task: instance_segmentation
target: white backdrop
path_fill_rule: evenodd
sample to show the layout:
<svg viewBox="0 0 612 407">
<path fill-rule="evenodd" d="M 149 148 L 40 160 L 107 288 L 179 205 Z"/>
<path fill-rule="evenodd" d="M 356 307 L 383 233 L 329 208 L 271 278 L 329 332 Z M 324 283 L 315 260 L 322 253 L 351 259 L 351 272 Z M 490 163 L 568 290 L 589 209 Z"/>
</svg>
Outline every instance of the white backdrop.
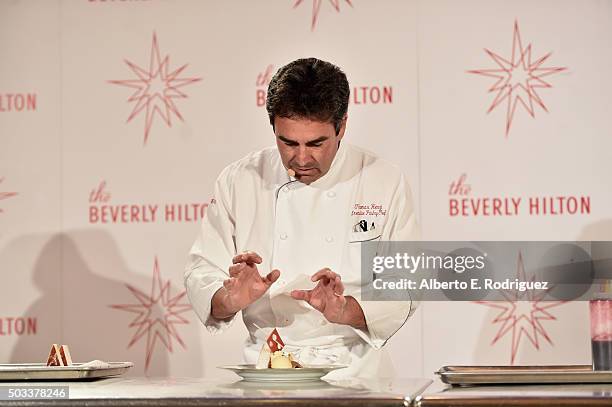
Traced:
<svg viewBox="0 0 612 407">
<path fill-rule="evenodd" d="M 216 177 L 224 165 L 275 141 L 261 99 L 272 72 L 295 58 L 313 56 L 334 62 L 346 71 L 352 90 L 346 139 L 397 163 L 411 180 L 425 240 L 541 240 L 610 239 L 612 234 L 611 139 L 612 2 L 591 0 L 535 1 L 447 0 L 397 1 L 336 0 L 194 1 L 132 0 L 0 0 L 0 273 L 0 362 L 43 362 L 51 342 L 69 343 L 75 360 L 131 360 L 137 364 L 132 374 L 188 376 L 219 375 L 216 366 L 240 361 L 246 331 L 240 323 L 219 337 L 208 334 L 188 307 L 182 283 L 183 268 Z M 521 304 L 516 323 L 503 332 L 494 320 L 502 310 L 476 303 L 426 303 L 387 345 L 399 376 L 428 376 L 443 364 L 590 363 L 587 306 L 579 302 L 560 304 L 532 315 L 534 304 Z M 512 93 L 496 90 L 494 85 L 511 85 Z M 451 212 L 452 202 L 464 203 L 459 213 Z M 503 207 L 493 212 L 494 199 Z M 555 204 L 543 214 L 543 204 Z"/>
</svg>

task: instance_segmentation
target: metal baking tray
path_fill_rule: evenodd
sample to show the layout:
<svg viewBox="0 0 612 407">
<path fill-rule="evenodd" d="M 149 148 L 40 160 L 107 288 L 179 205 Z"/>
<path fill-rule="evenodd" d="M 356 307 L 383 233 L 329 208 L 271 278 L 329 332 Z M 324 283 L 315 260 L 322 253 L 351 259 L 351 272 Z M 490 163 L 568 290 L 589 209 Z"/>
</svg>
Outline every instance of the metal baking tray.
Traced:
<svg viewBox="0 0 612 407">
<path fill-rule="evenodd" d="M 612 371 L 593 371 L 591 365 L 554 365 L 550 366 L 444 366 L 436 372 L 444 383 L 455 385 L 505 384 L 531 384 L 576 383 L 612 383 Z"/>
<path fill-rule="evenodd" d="M 70 366 L 47 366 L 43 363 L 5 364 L 0 364 L 0 381 L 42 380 L 84 380 L 111 377 L 121 375 L 128 371 L 133 366 L 133 362 L 107 362 L 106 366 L 94 366 L 82 363 L 75 363 Z"/>
</svg>

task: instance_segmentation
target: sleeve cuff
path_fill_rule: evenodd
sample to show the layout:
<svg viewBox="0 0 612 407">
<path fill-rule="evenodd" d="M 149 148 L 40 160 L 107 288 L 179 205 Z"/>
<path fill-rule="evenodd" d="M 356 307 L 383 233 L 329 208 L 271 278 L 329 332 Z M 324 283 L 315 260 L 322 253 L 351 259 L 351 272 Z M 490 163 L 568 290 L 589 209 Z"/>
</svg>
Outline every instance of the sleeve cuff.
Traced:
<svg viewBox="0 0 612 407">
<path fill-rule="evenodd" d="M 236 318 L 237 313 L 231 317 L 223 320 L 219 320 L 213 317 L 210 312 L 205 322 L 204 321 L 204 325 L 211 334 L 217 334 L 222 332 L 228 329 L 233 323 Z"/>
<path fill-rule="evenodd" d="M 356 299 L 364 314 L 367 326 L 367 330 L 352 328 L 358 336 L 375 349 L 381 349 L 387 342 L 405 323 L 414 312 L 416 308 L 416 304 L 411 301 L 362 301 Z"/>
<path fill-rule="evenodd" d="M 223 332 L 231 326 L 236 318 L 236 314 L 230 318 L 222 320 L 214 318 L 211 313 L 212 306 L 211 302 L 214 295 L 223 285 L 223 281 L 215 281 L 210 283 L 205 287 L 203 287 L 202 291 L 212 293 L 212 295 L 199 295 L 195 292 L 194 295 L 190 295 L 190 300 L 194 310 L 208 331 L 212 334 L 217 334 Z M 187 293 L 191 293 L 189 289 Z"/>
</svg>

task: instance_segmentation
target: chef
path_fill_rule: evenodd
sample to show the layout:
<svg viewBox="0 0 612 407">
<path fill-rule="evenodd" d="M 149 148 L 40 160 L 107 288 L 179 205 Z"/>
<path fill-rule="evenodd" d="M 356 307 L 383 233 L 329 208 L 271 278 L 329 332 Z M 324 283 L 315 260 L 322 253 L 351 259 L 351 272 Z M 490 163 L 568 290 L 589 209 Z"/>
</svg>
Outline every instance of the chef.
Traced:
<svg viewBox="0 0 612 407">
<path fill-rule="evenodd" d="M 227 329 L 240 311 L 249 333 L 245 348 L 246 363 L 255 363 L 262 345 L 271 331 L 277 327 L 286 347 L 304 364 L 346 364 L 349 368 L 333 371 L 330 378 L 388 376 L 390 371 L 381 349 L 389 339 L 406 321 L 416 308 L 415 301 L 367 301 L 361 299 L 362 287 L 372 282 L 362 281 L 360 258 L 361 242 L 416 240 L 417 226 L 409 185 L 398 168 L 344 141 L 350 89 L 345 74 L 333 64 L 313 58 L 296 60 L 281 68 L 272 79 L 268 89 L 266 106 L 276 140 L 276 146 L 252 153 L 225 168 L 216 181 L 213 199 L 207 210 L 198 236 L 190 252 L 190 260 L 185 273 L 185 285 L 193 308 L 208 330 L 214 333 Z"/>
</svg>

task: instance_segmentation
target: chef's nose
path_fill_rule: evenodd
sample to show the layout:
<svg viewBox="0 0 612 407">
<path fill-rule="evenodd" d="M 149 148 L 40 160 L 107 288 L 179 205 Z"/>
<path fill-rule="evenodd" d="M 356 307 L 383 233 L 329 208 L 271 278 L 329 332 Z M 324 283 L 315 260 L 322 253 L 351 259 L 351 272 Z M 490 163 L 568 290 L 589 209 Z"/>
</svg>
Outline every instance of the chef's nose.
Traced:
<svg viewBox="0 0 612 407">
<path fill-rule="evenodd" d="M 310 162 L 310 153 L 308 147 L 304 146 L 299 146 L 296 155 L 296 160 L 298 164 L 298 166 L 304 166 L 308 163 Z"/>
</svg>

